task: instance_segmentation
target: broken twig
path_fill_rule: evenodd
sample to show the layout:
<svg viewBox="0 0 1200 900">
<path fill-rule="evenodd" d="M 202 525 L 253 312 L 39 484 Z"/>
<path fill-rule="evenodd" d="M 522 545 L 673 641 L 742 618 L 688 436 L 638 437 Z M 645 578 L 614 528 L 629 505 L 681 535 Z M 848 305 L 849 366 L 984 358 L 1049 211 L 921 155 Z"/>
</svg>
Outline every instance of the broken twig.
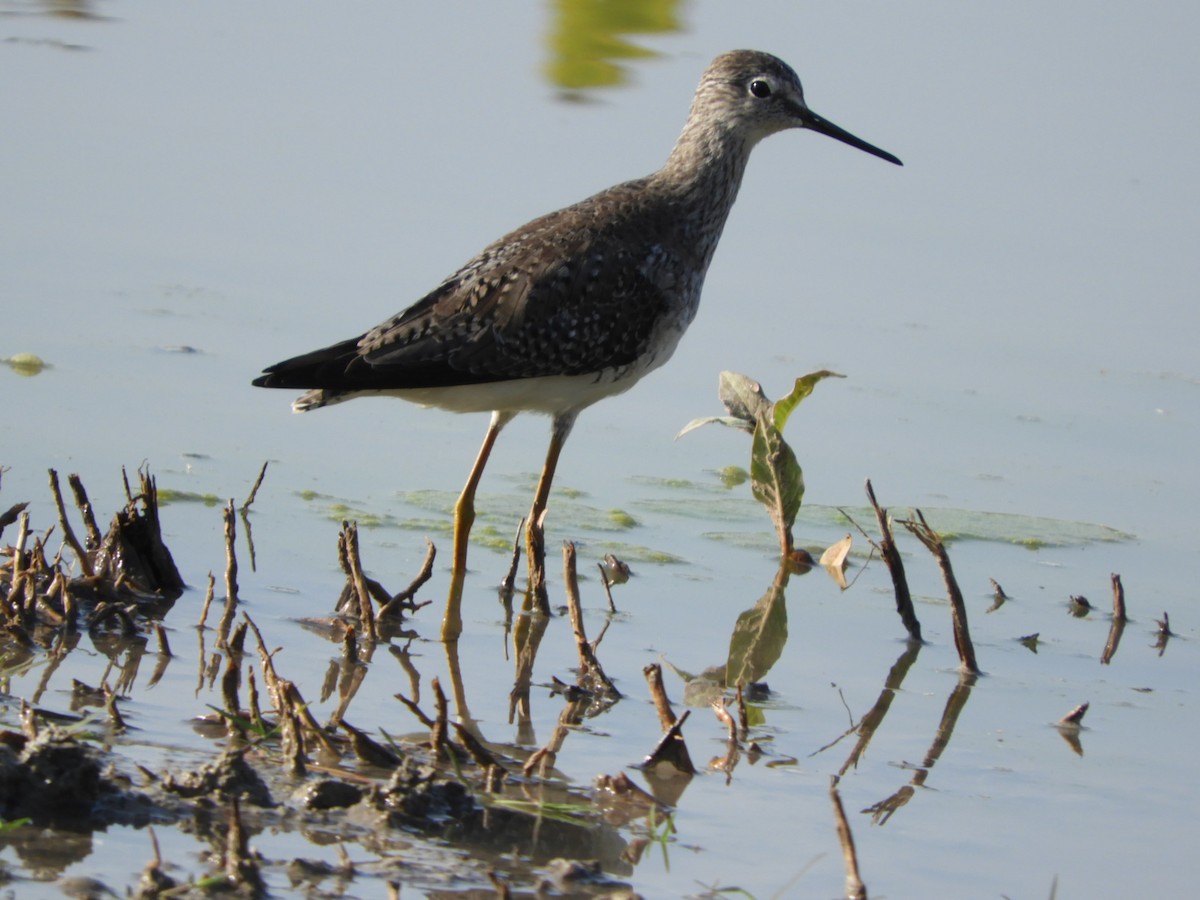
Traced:
<svg viewBox="0 0 1200 900">
<path fill-rule="evenodd" d="M 903 563 L 895 544 L 890 522 L 887 515 L 887 510 L 878 504 L 870 479 L 866 480 L 866 493 L 875 513 L 881 537 L 878 547 L 881 556 L 888 568 L 893 584 L 897 610 L 912 640 L 918 641 L 922 640 L 920 623 L 916 616 L 907 582 Z"/>
<path fill-rule="evenodd" d="M 953 572 L 947 551 L 942 540 L 926 521 L 921 511 L 915 509 L 916 521 L 905 519 L 902 523 L 919 539 L 934 556 L 938 563 L 952 608 L 952 615 L 955 644 L 962 665 L 966 671 L 975 674 L 980 672 L 976 659 L 973 645 L 969 632 L 965 603 Z"/>
</svg>

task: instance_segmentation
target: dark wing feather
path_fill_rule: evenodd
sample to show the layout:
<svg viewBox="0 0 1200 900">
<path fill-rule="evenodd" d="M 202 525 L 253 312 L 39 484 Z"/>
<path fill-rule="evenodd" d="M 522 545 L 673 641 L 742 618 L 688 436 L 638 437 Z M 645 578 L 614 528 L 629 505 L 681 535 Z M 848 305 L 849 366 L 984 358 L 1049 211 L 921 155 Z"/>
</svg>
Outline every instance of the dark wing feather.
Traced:
<svg viewBox="0 0 1200 900">
<path fill-rule="evenodd" d="M 368 390 L 448 386 L 564 374 L 588 374 L 630 365 L 647 351 L 670 308 L 662 289 L 643 273 L 661 270 L 660 248 L 630 240 L 616 228 L 574 227 L 578 206 L 541 218 L 495 243 L 423 299 L 360 337 L 271 366 L 254 384 L 273 387 L 320 388 L 340 393 Z"/>
</svg>

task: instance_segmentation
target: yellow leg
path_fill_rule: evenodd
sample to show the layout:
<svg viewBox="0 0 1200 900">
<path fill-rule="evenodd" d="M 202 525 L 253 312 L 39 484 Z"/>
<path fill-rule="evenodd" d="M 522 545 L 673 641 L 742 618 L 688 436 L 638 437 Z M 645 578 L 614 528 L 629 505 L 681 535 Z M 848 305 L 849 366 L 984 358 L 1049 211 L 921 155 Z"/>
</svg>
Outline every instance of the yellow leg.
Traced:
<svg viewBox="0 0 1200 900">
<path fill-rule="evenodd" d="M 493 412 L 486 435 L 462 492 L 455 505 L 452 567 L 449 593 L 441 630 L 441 639 L 447 642 L 456 641 L 462 630 L 461 603 L 466 571 L 468 540 L 475 516 L 474 500 L 477 487 L 496 439 L 501 429 L 514 417 L 514 412 Z"/>
<path fill-rule="evenodd" d="M 552 424 L 551 438 L 543 468 L 526 526 L 526 541 L 530 590 L 541 613 L 549 614 L 548 598 L 545 584 L 545 554 L 543 525 L 551 487 L 560 453 L 575 421 L 576 412 L 557 415 Z"/>
</svg>

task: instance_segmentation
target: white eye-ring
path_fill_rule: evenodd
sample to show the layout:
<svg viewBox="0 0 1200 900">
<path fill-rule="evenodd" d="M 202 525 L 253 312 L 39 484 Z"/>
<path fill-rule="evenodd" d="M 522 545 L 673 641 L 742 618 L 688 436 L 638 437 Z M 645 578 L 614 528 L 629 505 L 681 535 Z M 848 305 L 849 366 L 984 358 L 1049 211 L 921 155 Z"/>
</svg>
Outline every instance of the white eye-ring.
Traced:
<svg viewBox="0 0 1200 900">
<path fill-rule="evenodd" d="M 773 89 L 770 81 L 763 78 L 757 78 L 750 82 L 749 89 L 751 94 L 757 98 L 764 99 L 771 96 Z"/>
</svg>

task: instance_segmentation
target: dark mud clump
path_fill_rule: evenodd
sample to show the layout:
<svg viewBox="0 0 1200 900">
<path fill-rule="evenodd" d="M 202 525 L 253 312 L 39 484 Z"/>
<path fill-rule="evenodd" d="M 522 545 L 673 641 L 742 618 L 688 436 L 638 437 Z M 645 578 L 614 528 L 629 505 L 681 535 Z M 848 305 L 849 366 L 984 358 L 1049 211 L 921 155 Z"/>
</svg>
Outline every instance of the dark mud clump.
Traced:
<svg viewBox="0 0 1200 900">
<path fill-rule="evenodd" d="M 0 815 L 5 819 L 29 818 L 37 824 L 69 824 L 89 815 L 105 793 L 115 793 L 117 789 L 103 778 L 98 752 L 71 739 L 47 732 L 32 740 L 9 732 L 0 746 Z M 14 752 L 13 744 L 20 748 Z"/>
<path fill-rule="evenodd" d="M 231 748 L 215 761 L 196 770 L 180 776 L 169 774 L 162 781 L 162 790 L 186 799 L 205 798 L 209 800 L 227 802 L 237 799 L 262 808 L 270 808 L 276 805 L 266 784 L 255 770 L 245 759 L 244 753 Z"/>
</svg>

